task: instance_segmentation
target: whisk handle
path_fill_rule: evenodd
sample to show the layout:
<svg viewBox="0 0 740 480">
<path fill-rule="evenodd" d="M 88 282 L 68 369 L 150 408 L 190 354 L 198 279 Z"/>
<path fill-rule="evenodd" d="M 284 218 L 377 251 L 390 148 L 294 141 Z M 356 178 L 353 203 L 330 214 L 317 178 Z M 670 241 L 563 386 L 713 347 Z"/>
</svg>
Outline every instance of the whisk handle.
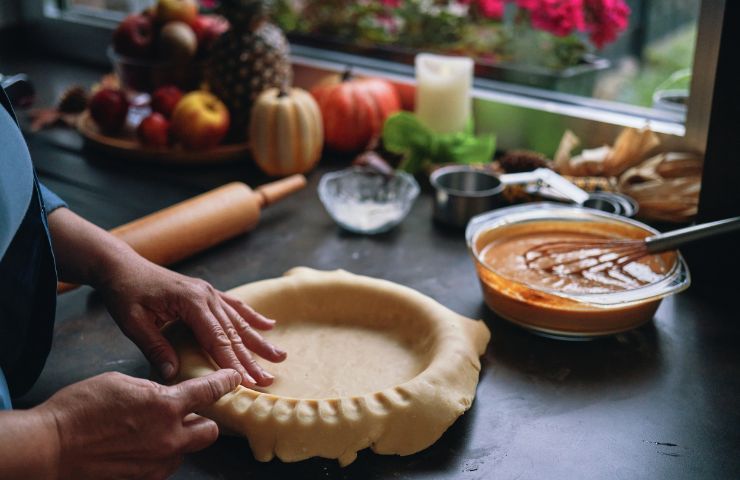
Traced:
<svg viewBox="0 0 740 480">
<path fill-rule="evenodd" d="M 731 218 L 715 221 L 679 229 L 673 231 L 652 236 L 645 239 L 646 246 L 649 253 L 656 253 L 675 249 L 679 247 L 698 240 L 740 230 L 740 217 L 735 217 Z"/>
</svg>

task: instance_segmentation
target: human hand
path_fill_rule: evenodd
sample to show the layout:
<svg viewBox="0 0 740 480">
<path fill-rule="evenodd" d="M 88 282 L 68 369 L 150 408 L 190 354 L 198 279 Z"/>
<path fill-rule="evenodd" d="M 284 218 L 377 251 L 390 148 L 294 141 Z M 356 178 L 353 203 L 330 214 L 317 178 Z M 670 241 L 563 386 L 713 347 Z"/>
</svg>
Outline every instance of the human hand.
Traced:
<svg viewBox="0 0 740 480">
<path fill-rule="evenodd" d="M 280 362 L 286 358 L 286 353 L 267 342 L 255 329 L 266 330 L 273 327 L 274 321 L 262 316 L 240 300 L 218 291 L 205 281 L 188 277 L 156 265 L 134 254 L 108 270 L 105 281 L 97 285 L 111 314 L 122 330 L 158 368 L 165 380 L 172 380 L 179 368 L 178 357 L 170 343 L 162 334 L 160 330 L 165 324 L 179 320 L 189 326 L 199 343 L 221 368 L 234 368 L 241 375 L 244 386 L 266 386 L 271 384 L 274 378 L 257 363 L 253 353 L 271 362 Z"/>
<path fill-rule="evenodd" d="M 169 387 L 151 381 L 131 377 L 118 373 L 106 373 L 64 388 L 35 409 L 45 421 L 55 426 L 58 457 L 56 478 L 92 479 L 131 478 L 156 480 L 167 478 L 179 467 L 184 454 L 202 449 L 214 442 L 219 434 L 215 422 L 191 413 L 210 405 L 240 384 L 239 374 L 233 370 L 225 369 Z"/>
</svg>

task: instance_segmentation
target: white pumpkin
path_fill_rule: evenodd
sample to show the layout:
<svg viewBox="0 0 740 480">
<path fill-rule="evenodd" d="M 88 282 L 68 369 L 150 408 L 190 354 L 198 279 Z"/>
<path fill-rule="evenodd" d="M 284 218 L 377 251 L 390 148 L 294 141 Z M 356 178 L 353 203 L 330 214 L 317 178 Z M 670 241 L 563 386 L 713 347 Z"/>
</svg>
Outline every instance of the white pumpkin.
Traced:
<svg viewBox="0 0 740 480">
<path fill-rule="evenodd" d="M 270 176 L 282 176 L 307 172 L 317 164 L 321 156 L 324 138 L 322 118 L 317 103 L 307 91 L 297 88 L 287 90 L 272 88 L 260 93 L 252 108 L 249 130 L 249 139 L 253 157 L 260 168 Z"/>
</svg>

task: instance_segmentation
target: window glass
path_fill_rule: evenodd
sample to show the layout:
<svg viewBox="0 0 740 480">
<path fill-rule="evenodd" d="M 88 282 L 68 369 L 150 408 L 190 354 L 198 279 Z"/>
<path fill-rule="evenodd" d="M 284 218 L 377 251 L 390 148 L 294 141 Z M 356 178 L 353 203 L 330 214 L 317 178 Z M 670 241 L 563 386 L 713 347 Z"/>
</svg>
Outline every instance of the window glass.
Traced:
<svg viewBox="0 0 740 480">
<path fill-rule="evenodd" d="M 680 110 L 684 109 L 689 86 L 700 0 L 362 0 L 350 2 L 343 0 L 277 0 L 275 19 L 296 41 L 341 48 L 356 52 L 407 61 L 419 50 L 470 56 L 476 59 L 477 75 L 503 81 L 641 106 Z"/>
<path fill-rule="evenodd" d="M 287 32 L 292 42 L 412 64 L 414 55 L 422 51 L 471 56 L 476 60 L 476 76 L 553 91 L 684 114 L 690 85 L 700 0 L 318 0 L 272 0 L 274 21 Z M 154 0 L 66 0 L 66 7 L 95 11 L 134 12 L 151 5 Z"/>
</svg>

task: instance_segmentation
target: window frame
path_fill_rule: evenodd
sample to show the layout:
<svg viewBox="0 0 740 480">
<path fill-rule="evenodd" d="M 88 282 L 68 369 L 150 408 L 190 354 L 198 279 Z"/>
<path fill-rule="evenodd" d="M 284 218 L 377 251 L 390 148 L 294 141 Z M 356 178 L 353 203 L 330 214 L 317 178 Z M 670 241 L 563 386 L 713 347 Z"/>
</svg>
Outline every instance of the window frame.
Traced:
<svg viewBox="0 0 740 480">
<path fill-rule="evenodd" d="M 483 131 L 495 131 L 499 129 L 489 114 L 498 104 L 514 109 L 521 118 L 542 120 L 551 128 L 570 129 L 586 141 L 586 146 L 593 146 L 612 141 L 623 127 L 640 127 L 648 123 L 668 148 L 705 152 L 721 30 L 716 27 L 722 24 L 726 0 L 706 1 L 701 2 L 689 100 L 685 117 L 672 113 L 593 99 L 479 78 L 475 78 L 473 91 L 476 128 Z M 122 16 L 118 14 L 102 15 L 85 14 L 78 8 L 68 12 L 62 9 L 60 0 L 24 0 L 21 4 L 23 18 L 34 36 L 48 52 L 100 64 L 109 64 L 105 51 L 113 29 Z M 350 63 L 357 74 L 380 76 L 402 83 L 413 83 L 413 66 L 378 59 L 294 44 L 292 48 L 292 57 L 296 70 L 296 79 L 313 78 L 325 73 L 341 71 Z M 499 135 L 498 148 L 536 148 L 524 135 Z"/>
</svg>

